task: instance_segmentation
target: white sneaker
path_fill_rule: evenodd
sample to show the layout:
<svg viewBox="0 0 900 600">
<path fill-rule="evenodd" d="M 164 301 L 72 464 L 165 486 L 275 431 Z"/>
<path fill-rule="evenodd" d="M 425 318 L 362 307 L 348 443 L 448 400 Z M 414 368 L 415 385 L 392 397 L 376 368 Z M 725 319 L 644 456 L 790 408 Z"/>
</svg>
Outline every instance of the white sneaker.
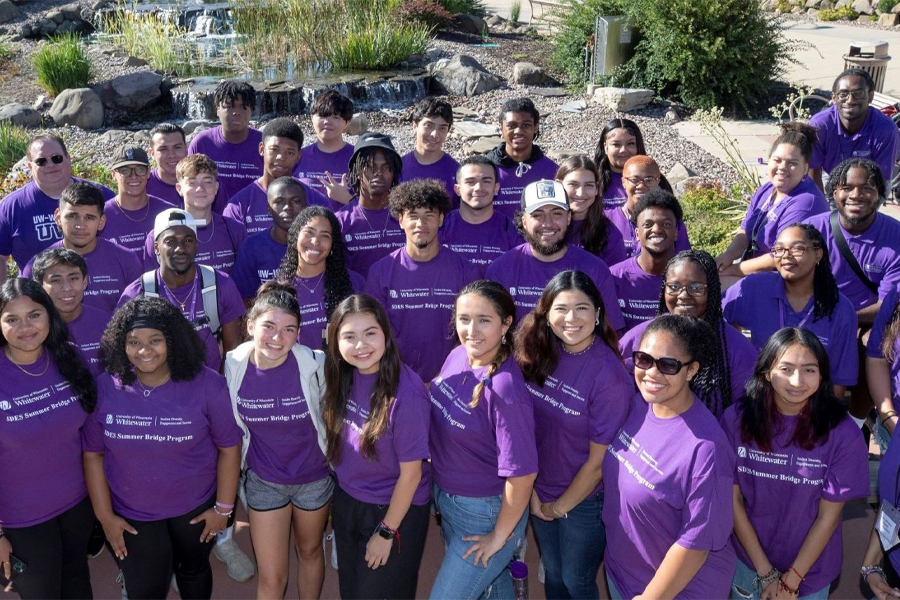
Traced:
<svg viewBox="0 0 900 600">
<path fill-rule="evenodd" d="M 180 596 L 180 590 L 177 583 L 175 575 L 173 574 L 170 581 L 170 586 L 171 590 Z"/>
<path fill-rule="evenodd" d="M 122 600 L 129 600 L 127 592 L 125 587 L 124 576 L 123 570 L 119 569 L 118 574 L 116 578 L 116 582 L 121 586 L 121 596 Z"/>
<path fill-rule="evenodd" d="M 216 543 L 214 546 L 213 553 L 215 557 L 226 565 L 228 576 L 235 580 L 242 583 L 248 581 L 255 573 L 255 566 L 252 560 L 241 550 L 233 539 L 230 539 L 222 544 Z"/>
</svg>

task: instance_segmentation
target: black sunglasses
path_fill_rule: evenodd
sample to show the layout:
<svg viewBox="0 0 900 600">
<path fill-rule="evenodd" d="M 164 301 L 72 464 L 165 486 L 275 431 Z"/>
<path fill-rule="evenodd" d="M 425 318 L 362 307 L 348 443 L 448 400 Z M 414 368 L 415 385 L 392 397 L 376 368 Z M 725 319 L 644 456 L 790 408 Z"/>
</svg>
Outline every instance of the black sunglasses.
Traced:
<svg viewBox="0 0 900 600">
<path fill-rule="evenodd" d="M 44 167 L 50 160 L 54 164 L 58 164 L 62 163 L 65 157 L 61 154 L 53 154 L 49 159 L 45 157 L 40 157 L 33 160 L 32 162 L 39 167 Z"/>
<path fill-rule="evenodd" d="M 686 366 L 692 362 L 684 363 L 677 359 L 669 357 L 654 358 L 652 355 L 641 351 L 635 351 L 631 354 L 634 366 L 643 370 L 648 370 L 655 364 L 659 372 L 666 375 L 676 375 Z"/>
</svg>

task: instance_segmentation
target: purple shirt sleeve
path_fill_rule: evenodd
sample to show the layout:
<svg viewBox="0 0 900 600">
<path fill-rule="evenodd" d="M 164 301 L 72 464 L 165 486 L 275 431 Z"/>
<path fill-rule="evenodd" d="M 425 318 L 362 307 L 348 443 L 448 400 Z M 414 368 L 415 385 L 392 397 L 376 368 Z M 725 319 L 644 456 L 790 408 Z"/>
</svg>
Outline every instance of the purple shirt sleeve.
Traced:
<svg viewBox="0 0 900 600">
<path fill-rule="evenodd" d="M 230 199 L 224 208 L 222 212 L 222 216 L 233 219 L 239 222 L 243 222 L 243 216 L 241 213 L 241 205 L 233 199 Z"/>
<path fill-rule="evenodd" d="M 536 473 L 538 469 L 538 462 L 535 437 L 534 416 L 530 396 L 525 388 L 518 390 L 507 373 L 502 373 L 493 380 L 491 389 L 493 422 L 498 451 L 498 476 L 505 478 L 523 476 Z M 511 399 L 517 395 L 517 399 Z"/>
<path fill-rule="evenodd" d="M 82 449 L 86 452 L 103 453 L 105 448 L 103 437 L 103 429 L 96 419 L 96 413 L 90 415 L 86 420 L 82 432 Z"/>
<path fill-rule="evenodd" d="M 398 395 L 391 409 L 390 421 L 393 434 L 393 444 L 396 455 L 399 462 L 408 462 L 430 458 L 429 445 L 429 439 L 430 405 L 424 385 L 419 377 L 412 369 L 403 368 L 404 377 L 409 379 L 407 389 L 398 388 Z"/>
<path fill-rule="evenodd" d="M 204 395 L 206 399 L 206 412 L 209 420 L 211 437 L 217 448 L 230 448 L 241 443 L 242 433 L 235 420 L 230 397 L 225 378 L 210 371 L 203 387 Z"/>
<path fill-rule="evenodd" d="M 221 324 L 224 325 L 239 319 L 246 313 L 245 308 L 239 291 L 233 280 L 226 274 L 220 271 L 216 273 L 217 277 L 217 296 L 219 308 L 219 316 Z"/>
<path fill-rule="evenodd" d="M 900 291 L 896 288 L 887 293 L 882 302 L 873 325 L 866 349 L 866 356 L 873 358 L 885 358 L 882 349 L 882 345 L 885 331 L 900 298 Z"/>
<path fill-rule="evenodd" d="M 614 330 L 621 333 L 626 327 L 624 318 L 621 311 L 616 293 L 615 283 L 608 267 L 603 263 L 599 272 L 599 277 L 594 280 L 600 292 L 607 318 Z"/>
<path fill-rule="evenodd" d="M 716 455 L 713 443 L 705 443 L 697 448 L 690 480 L 686 482 L 688 487 L 682 512 L 683 525 L 675 543 L 685 548 L 695 550 L 717 550 L 722 548 L 733 532 L 733 466 L 727 457 Z"/>
<path fill-rule="evenodd" d="M 588 418 L 591 441 L 603 445 L 609 445 L 613 440 L 627 417 L 633 395 L 633 390 L 629 383 L 629 374 L 621 365 L 617 364 L 611 369 L 607 370 L 608 377 L 593 391 L 588 401 Z"/>
<path fill-rule="evenodd" d="M 386 306 L 387 298 L 381 284 L 382 278 L 381 272 L 383 266 L 387 266 L 386 260 L 391 262 L 392 258 L 390 255 L 375 263 L 370 269 L 365 282 L 364 292 L 377 300 L 382 306 Z"/>
<path fill-rule="evenodd" d="M 842 441 L 837 447 L 841 450 L 834 452 L 827 470 L 822 490 L 822 499 L 833 502 L 843 502 L 867 496 L 869 492 L 868 454 L 863 437 L 859 433 L 859 429 L 848 414 L 840 424 L 831 431 L 830 435 L 838 436 Z"/>
</svg>

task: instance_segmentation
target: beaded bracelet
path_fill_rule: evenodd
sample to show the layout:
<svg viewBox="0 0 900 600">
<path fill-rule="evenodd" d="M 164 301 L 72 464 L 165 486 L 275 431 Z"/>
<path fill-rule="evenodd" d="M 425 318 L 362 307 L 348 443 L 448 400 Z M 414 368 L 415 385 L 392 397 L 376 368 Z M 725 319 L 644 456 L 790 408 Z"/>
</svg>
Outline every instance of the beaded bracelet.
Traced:
<svg viewBox="0 0 900 600">
<path fill-rule="evenodd" d="M 233 514 L 233 510 L 231 510 L 225 513 L 219 511 L 218 506 L 219 505 L 215 505 L 213 508 L 214 512 L 218 515 L 224 517 L 229 517 Z"/>
<path fill-rule="evenodd" d="M 799 588 L 797 589 L 791 588 L 785 584 L 783 579 L 779 579 L 779 590 L 787 592 L 790 596 L 799 597 Z"/>
<path fill-rule="evenodd" d="M 878 573 L 881 577 L 886 579 L 883 568 L 878 565 L 863 565 L 860 570 L 863 580 L 867 580 L 868 576 L 874 573 Z"/>
<path fill-rule="evenodd" d="M 772 567 L 770 571 L 763 576 L 756 576 L 754 583 L 757 585 L 760 592 L 764 589 L 769 585 L 780 578 L 781 574 L 775 567 Z"/>
</svg>

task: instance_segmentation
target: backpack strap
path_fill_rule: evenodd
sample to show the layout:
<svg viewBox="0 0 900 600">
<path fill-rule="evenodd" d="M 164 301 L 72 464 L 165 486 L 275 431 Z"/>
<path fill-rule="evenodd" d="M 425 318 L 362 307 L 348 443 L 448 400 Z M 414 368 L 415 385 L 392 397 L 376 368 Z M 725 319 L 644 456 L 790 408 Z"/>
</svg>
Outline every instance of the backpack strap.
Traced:
<svg viewBox="0 0 900 600">
<path fill-rule="evenodd" d="M 839 224 L 838 211 L 832 211 L 829 218 L 830 223 L 834 240 L 842 257 L 849 265 L 859 280 L 874 294 L 878 295 L 878 285 L 871 281 L 862 269 L 858 261 L 851 251 Z"/>
<path fill-rule="evenodd" d="M 202 281 L 202 299 L 204 311 L 209 324 L 210 330 L 218 339 L 221 335 L 221 324 L 218 312 L 217 294 L 216 277 L 215 270 L 208 266 L 198 264 L 197 266 L 200 270 Z"/>
<path fill-rule="evenodd" d="M 142 274 L 141 278 L 142 292 L 145 297 L 149 297 L 158 298 L 159 296 L 157 289 L 156 282 L 156 271 L 149 271 Z"/>
</svg>

